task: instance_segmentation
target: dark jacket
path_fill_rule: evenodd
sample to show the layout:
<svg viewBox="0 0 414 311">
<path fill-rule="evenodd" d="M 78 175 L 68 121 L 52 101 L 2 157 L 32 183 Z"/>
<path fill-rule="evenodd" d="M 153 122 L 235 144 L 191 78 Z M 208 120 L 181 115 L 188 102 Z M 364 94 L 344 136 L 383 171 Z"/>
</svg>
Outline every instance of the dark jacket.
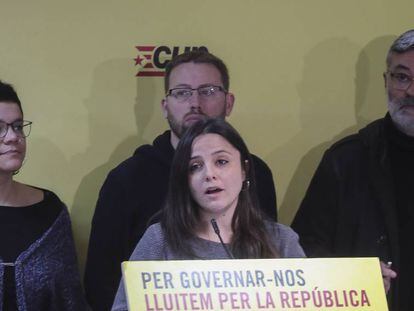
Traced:
<svg viewBox="0 0 414 311">
<path fill-rule="evenodd" d="M 399 261 L 399 250 L 396 208 L 390 165 L 389 150 L 384 119 L 380 119 L 373 122 L 355 134 L 342 139 L 326 151 L 313 177 L 304 199 L 292 224 L 292 228 L 299 234 L 301 244 L 309 257 L 361 257 L 372 256 L 379 257 L 383 262 L 392 261 L 394 269 L 398 271 Z M 394 282 L 390 296 L 395 296 L 398 284 Z M 395 305 L 396 299 L 391 299 L 395 302 L 393 310 L 397 310 Z"/>
<path fill-rule="evenodd" d="M 85 289 L 88 301 L 93 310 L 100 311 L 110 310 L 121 278 L 121 262 L 127 260 L 145 231 L 151 217 L 162 208 L 167 193 L 170 168 L 174 154 L 174 150 L 170 142 L 170 132 L 166 131 L 155 139 L 152 145 L 144 145 L 139 147 L 132 156 L 110 172 L 100 192 L 92 224 L 85 275 Z M 271 171 L 264 162 L 257 157 L 253 156 L 260 205 L 272 219 L 276 221 L 276 198 L 272 175 Z"/>
</svg>

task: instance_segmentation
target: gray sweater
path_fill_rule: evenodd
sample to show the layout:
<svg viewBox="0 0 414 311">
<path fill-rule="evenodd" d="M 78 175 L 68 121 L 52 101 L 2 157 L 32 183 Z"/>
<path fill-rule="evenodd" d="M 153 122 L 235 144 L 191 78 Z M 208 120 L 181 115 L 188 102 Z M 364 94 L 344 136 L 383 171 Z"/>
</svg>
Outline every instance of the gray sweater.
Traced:
<svg viewBox="0 0 414 311">
<path fill-rule="evenodd" d="M 172 260 L 193 259 L 181 254 L 174 253 L 169 246 L 160 224 L 158 223 L 149 227 L 142 238 L 137 245 L 130 258 L 129 261 L 154 260 Z M 271 237 L 274 236 L 273 245 L 278 251 L 282 258 L 301 258 L 306 256 L 300 245 L 298 240 L 298 236 L 291 228 L 281 224 L 273 222 L 266 222 L 266 227 Z M 228 259 L 229 257 L 221 244 L 200 238 L 194 237 L 190 242 L 192 249 L 196 256 L 202 259 Z M 122 279 L 111 311 L 124 311 L 128 310 L 124 285 Z"/>
</svg>

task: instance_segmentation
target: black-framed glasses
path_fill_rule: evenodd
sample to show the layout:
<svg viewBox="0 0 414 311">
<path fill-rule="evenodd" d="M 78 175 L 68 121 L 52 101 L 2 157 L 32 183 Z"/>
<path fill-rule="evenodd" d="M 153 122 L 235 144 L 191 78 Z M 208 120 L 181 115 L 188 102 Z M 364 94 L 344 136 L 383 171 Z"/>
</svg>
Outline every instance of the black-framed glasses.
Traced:
<svg viewBox="0 0 414 311">
<path fill-rule="evenodd" d="M 0 121 L 0 138 L 4 138 L 7 134 L 10 127 L 14 132 L 15 134 L 21 137 L 26 137 L 30 135 L 32 122 L 30 121 L 23 120 L 19 120 L 11 123 L 3 122 L 5 121 Z"/>
<path fill-rule="evenodd" d="M 197 88 L 181 87 L 171 89 L 167 92 L 166 96 L 171 96 L 175 98 L 178 102 L 184 102 L 188 100 L 193 94 L 194 91 L 197 91 L 198 95 L 201 99 L 205 99 L 205 100 L 213 98 L 219 93 L 221 92 L 226 93 L 226 90 L 221 86 L 212 85 L 209 85 L 205 86 L 201 86 Z"/>
<path fill-rule="evenodd" d="M 410 88 L 414 80 L 414 77 L 411 76 L 404 73 L 387 71 L 386 73 L 388 73 L 391 78 L 392 85 L 391 86 L 395 89 L 405 91 Z"/>
</svg>

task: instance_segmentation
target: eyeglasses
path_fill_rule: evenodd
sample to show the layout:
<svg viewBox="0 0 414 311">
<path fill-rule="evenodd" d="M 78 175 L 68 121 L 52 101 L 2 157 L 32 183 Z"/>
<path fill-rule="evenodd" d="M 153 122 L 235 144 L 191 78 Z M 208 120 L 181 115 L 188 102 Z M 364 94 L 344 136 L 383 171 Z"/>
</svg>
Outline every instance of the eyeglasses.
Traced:
<svg viewBox="0 0 414 311">
<path fill-rule="evenodd" d="M 220 92 L 226 93 L 225 89 L 223 87 L 219 86 L 211 85 L 207 85 L 209 86 L 203 86 L 196 88 L 184 88 L 186 87 L 176 88 L 171 89 L 167 92 L 166 96 L 171 96 L 175 98 L 178 102 L 184 102 L 188 100 L 193 94 L 194 91 L 197 91 L 198 94 L 201 99 L 206 100 L 213 98 Z"/>
<path fill-rule="evenodd" d="M 388 71 L 386 73 L 390 74 L 392 84 L 391 86 L 395 89 L 405 91 L 410 88 L 414 80 L 414 78 L 411 76 L 404 73 L 396 73 Z"/>
<path fill-rule="evenodd" d="M 32 122 L 30 121 L 20 120 L 11 123 L 3 122 L 5 121 L 0 121 L 0 138 L 4 138 L 7 134 L 10 126 L 16 135 L 21 137 L 25 137 L 29 136 L 31 129 Z"/>
</svg>

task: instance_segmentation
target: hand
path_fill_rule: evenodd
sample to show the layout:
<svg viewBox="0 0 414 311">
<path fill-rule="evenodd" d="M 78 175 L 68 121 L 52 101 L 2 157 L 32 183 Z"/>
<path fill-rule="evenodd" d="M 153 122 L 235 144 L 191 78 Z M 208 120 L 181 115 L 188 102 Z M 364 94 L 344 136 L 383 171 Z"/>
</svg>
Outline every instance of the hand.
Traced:
<svg viewBox="0 0 414 311">
<path fill-rule="evenodd" d="M 390 289 L 391 285 L 391 280 L 397 277 L 397 273 L 393 270 L 391 269 L 391 265 L 389 265 L 381 261 L 380 262 L 381 271 L 382 275 L 384 284 L 384 288 L 386 293 L 387 294 Z"/>
</svg>

